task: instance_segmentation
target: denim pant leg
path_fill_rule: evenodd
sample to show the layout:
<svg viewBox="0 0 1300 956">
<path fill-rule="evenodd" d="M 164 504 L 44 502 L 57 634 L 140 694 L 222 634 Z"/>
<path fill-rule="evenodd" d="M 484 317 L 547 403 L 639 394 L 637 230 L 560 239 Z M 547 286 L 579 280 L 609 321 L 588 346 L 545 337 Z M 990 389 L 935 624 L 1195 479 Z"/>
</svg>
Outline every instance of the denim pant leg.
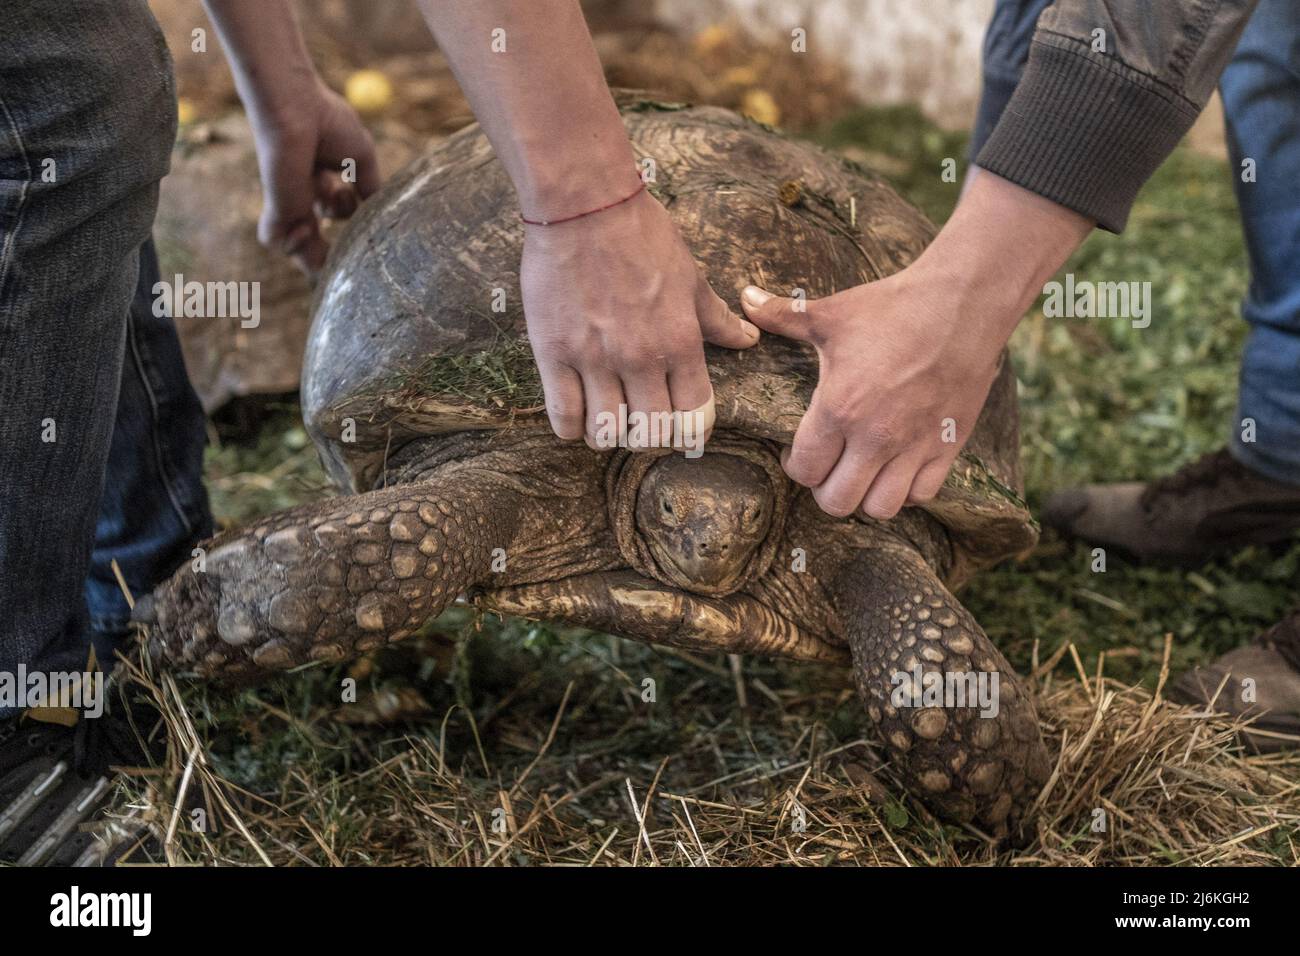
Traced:
<svg viewBox="0 0 1300 956">
<path fill-rule="evenodd" d="M 1039 16 L 1054 0 L 998 0 L 985 35 L 982 56 L 982 90 L 968 155 L 972 163 L 996 126 L 1020 79 L 1026 66 L 1031 42 Z"/>
<path fill-rule="evenodd" d="M 145 0 L 4 0 L 0 38 L 0 670 L 14 671 L 19 664 L 48 670 L 80 669 L 87 654 L 87 611 L 83 594 L 119 394 L 130 306 L 136 286 L 142 245 L 148 240 L 157 201 L 158 183 L 167 170 L 176 122 L 170 56 Z"/>
<path fill-rule="evenodd" d="M 1250 468 L 1281 481 L 1300 484 L 1300 5 L 1294 0 L 1261 0 L 1241 39 L 1236 54 L 1220 79 L 1234 179 L 1251 265 L 1251 281 L 1242 312 L 1250 327 L 1241 367 L 1238 412 L 1233 431 L 1233 455 Z M 1254 182 L 1242 182 L 1243 160 L 1254 160 Z M 1255 441 L 1243 441 L 1243 419 L 1255 423 Z"/>
<path fill-rule="evenodd" d="M 168 315 L 156 315 L 154 287 L 159 281 L 157 258 L 152 240 L 142 247 L 138 281 L 127 324 L 125 353 L 116 418 L 101 501 L 90 572 L 85 589 L 92 633 L 99 655 L 111 654 L 128 634 L 129 607 L 112 567 L 115 560 L 132 595 L 147 594 L 189 556 L 193 545 L 213 532 L 202 475 L 206 417 L 189 381 L 174 323 Z"/>
</svg>

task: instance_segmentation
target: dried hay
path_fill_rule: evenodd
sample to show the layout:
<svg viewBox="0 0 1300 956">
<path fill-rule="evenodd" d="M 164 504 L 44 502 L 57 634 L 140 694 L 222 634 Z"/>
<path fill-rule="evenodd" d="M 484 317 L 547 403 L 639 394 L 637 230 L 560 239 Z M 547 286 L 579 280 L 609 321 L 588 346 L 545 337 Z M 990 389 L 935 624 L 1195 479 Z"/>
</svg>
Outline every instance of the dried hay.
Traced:
<svg viewBox="0 0 1300 956">
<path fill-rule="evenodd" d="M 901 788 L 864 718 L 841 743 L 830 729 L 840 704 L 855 710 L 852 691 L 825 669 L 812 668 L 818 691 L 775 693 L 771 674 L 748 676 L 737 659 L 731 668 L 670 651 L 674 663 L 693 677 L 688 745 L 663 748 L 670 756 L 646 760 L 635 717 L 611 718 L 607 667 L 573 676 L 546 722 L 528 711 L 547 683 L 534 670 L 491 707 L 468 710 L 455 702 L 417 732 L 388 736 L 385 748 L 356 747 L 343 774 L 307 764 L 286 764 L 280 793 L 254 794 L 222 779 L 191 711 L 209 704 L 139 660 L 131 670 L 161 706 L 171 746 L 164 774 L 136 779 L 128 805 L 145 812 L 171 863 L 311 865 L 928 865 L 1271 865 L 1300 863 L 1296 834 L 1300 813 L 1300 755 L 1246 755 L 1237 742 L 1238 723 L 1164 701 L 1159 695 L 1099 676 L 1053 677 L 1065 647 L 1034 678 L 1041 720 L 1057 764 L 1040 800 L 1035 833 L 1023 850 L 998 849 L 974 829 L 940 824 Z M 262 701 L 266 723 L 291 725 L 322 748 L 338 722 L 338 709 L 295 714 Z M 379 709 L 375 724 L 424 718 L 428 703 L 409 688 Z M 217 834 L 192 832 L 187 809 L 200 794 L 220 828 Z M 443 643 L 433 651 L 450 660 L 466 652 Z M 752 713 L 760 699 L 777 715 Z M 795 671 L 792 665 L 767 665 L 778 674 Z M 616 654 L 611 666 L 628 682 Z"/>
</svg>

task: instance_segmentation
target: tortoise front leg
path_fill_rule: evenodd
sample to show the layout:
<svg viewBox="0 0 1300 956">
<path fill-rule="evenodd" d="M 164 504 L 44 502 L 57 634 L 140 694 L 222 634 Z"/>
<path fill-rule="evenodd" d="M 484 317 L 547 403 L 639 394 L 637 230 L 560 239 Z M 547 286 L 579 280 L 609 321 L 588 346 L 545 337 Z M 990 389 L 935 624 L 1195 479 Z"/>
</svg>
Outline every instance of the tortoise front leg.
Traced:
<svg viewBox="0 0 1300 956">
<path fill-rule="evenodd" d="M 942 818 L 981 825 L 1000 838 L 1016 832 L 1049 774 L 1050 765 L 1032 701 L 1017 675 L 962 604 L 945 588 L 923 556 L 910 545 L 898 540 L 862 551 L 842 570 L 835 583 L 836 606 L 849 639 L 858 691 L 914 792 Z M 959 697 L 943 688 L 966 691 L 981 687 L 992 695 L 982 705 L 975 693 Z"/>
<path fill-rule="evenodd" d="M 536 520 L 521 520 L 530 500 L 513 480 L 476 470 L 471 476 L 454 471 L 420 482 L 294 508 L 271 517 L 259 525 L 223 534 L 208 542 L 205 560 L 184 565 L 136 613 L 146 624 L 151 654 L 164 664 L 210 677 L 244 677 L 314 661 L 334 661 L 407 636 L 469 588 L 484 581 L 492 571 L 494 548 L 510 552 L 523 527 L 537 533 Z"/>
</svg>

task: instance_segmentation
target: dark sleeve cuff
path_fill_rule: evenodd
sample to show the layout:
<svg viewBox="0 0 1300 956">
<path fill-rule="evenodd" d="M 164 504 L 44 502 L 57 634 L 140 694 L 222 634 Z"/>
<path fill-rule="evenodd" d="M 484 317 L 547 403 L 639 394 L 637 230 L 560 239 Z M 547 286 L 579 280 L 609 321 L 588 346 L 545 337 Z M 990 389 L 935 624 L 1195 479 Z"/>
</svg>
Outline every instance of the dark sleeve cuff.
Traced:
<svg viewBox="0 0 1300 956">
<path fill-rule="evenodd" d="M 1137 193 L 1190 128 L 1200 110 L 1185 98 L 1107 54 L 1096 53 L 1076 40 L 1040 32 L 1033 42 L 1025 72 L 994 131 L 975 160 L 979 166 L 1096 221 L 1104 230 L 1122 232 Z"/>
</svg>

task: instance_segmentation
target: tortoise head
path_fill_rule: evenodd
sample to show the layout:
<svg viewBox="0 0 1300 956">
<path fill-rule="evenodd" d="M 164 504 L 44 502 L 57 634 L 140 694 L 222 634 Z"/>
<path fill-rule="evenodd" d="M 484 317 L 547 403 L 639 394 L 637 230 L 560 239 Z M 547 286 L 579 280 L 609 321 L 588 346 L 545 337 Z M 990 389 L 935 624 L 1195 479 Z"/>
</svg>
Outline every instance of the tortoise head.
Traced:
<svg viewBox="0 0 1300 956">
<path fill-rule="evenodd" d="M 661 457 L 649 468 L 638 490 L 635 520 L 640 533 L 661 569 L 674 568 L 683 580 L 710 591 L 734 589 L 767 536 L 775 508 L 767 472 L 748 460 L 724 454 L 692 459 L 675 455 Z"/>
<path fill-rule="evenodd" d="M 743 587 L 768 569 L 781 532 L 790 491 L 775 455 L 760 443 L 747 440 L 720 440 L 715 436 L 702 456 L 623 454 L 611 471 L 610 500 L 612 521 L 621 551 L 635 570 L 670 585 L 699 594 L 721 597 Z"/>
</svg>

